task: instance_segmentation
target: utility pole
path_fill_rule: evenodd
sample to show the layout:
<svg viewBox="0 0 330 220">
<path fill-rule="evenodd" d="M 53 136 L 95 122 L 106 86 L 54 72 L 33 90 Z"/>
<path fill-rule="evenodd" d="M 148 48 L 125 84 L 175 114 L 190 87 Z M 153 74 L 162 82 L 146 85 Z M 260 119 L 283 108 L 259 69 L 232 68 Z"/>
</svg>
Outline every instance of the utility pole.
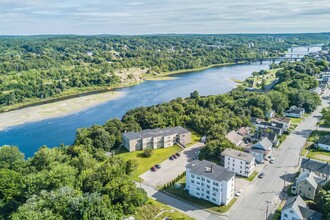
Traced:
<svg viewBox="0 0 330 220">
<path fill-rule="evenodd" d="M 269 209 L 268 206 L 268 205 L 272 203 L 271 201 L 264 201 L 267 203 L 266 212 L 266 220 L 268 219 L 268 214 L 269 210 L 267 209 Z"/>
</svg>

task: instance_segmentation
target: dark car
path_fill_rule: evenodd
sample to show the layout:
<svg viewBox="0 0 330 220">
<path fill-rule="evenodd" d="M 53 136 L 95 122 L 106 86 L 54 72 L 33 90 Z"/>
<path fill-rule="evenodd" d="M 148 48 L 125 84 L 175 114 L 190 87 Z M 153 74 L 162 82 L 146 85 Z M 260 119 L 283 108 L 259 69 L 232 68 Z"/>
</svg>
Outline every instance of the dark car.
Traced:
<svg viewBox="0 0 330 220">
<path fill-rule="evenodd" d="M 259 178 L 263 178 L 265 176 L 265 172 L 264 174 L 263 172 L 259 174 L 258 177 Z"/>
<path fill-rule="evenodd" d="M 157 168 L 154 166 L 149 169 L 154 172 L 157 171 Z"/>
<path fill-rule="evenodd" d="M 171 156 L 170 155 L 169 160 L 174 160 L 174 158 L 175 157 Z"/>
<path fill-rule="evenodd" d="M 179 153 L 174 154 L 178 157 L 182 156 L 179 154 L 181 153 Z"/>
<path fill-rule="evenodd" d="M 172 156 L 175 160 L 177 157 L 176 155 L 172 155 Z"/>
<path fill-rule="evenodd" d="M 160 169 L 162 167 L 158 164 L 157 164 L 154 166 L 158 169 Z"/>
</svg>

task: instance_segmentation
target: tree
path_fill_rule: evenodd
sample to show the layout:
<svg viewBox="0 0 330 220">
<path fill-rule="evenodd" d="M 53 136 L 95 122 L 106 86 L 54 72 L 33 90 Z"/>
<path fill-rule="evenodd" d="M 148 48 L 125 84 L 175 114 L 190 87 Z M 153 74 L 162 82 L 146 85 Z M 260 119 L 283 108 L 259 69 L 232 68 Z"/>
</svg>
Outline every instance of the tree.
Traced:
<svg viewBox="0 0 330 220">
<path fill-rule="evenodd" d="M 190 96 L 191 99 L 198 99 L 200 97 L 198 91 L 195 91 L 191 93 Z"/>
<path fill-rule="evenodd" d="M 153 153 L 153 149 L 151 148 L 146 148 L 143 152 L 143 154 L 142 152 L 143 157 L 147 157 L 147 158 L 151 157 Z"/>
<path fill-rule="evenodd" d="M 0 168 L 6 168 L 14 170 L 18 170 L 23 167 L 24 161 L 24 154 L 19 151 L 18 147 L 14 146 L 13 147 L 9 146 L 2 146 L 4 147 L 0 147 Z"/>
</svg>

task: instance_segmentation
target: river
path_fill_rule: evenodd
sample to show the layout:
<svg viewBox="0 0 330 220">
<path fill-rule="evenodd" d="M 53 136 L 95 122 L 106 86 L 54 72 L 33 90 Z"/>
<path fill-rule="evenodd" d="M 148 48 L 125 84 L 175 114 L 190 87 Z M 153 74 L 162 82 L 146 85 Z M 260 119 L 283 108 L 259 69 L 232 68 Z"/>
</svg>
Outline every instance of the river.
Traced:
<svg viewBox="0 0 330 220">
<path fill-rule="evenodd" d="M 118 90 L 124 93 L 124 96 L 76 113 L 62 117 L 45 120 L 16 126 L 0 132 L 0 146 L 7 144 L 17 146 L 24 153 L 26 157 L 31 157 L 41 146 L 46 145 L 50 147 L 58 146 L 62 143 L 66 145 L 72 144 L 75 137 L 76 128 L 87 127 L 96 124 L 104 124 L 107 120 L 115 117 L 120 118 L 129 110 L 141 106 L 148 106 L 169 101 L 178 97 L 188 97 L 192 91 L 197 90 L 201 96 L 225 93 L 231 90 L 235 87 L 235 83 L 231 79 L 243 80 L 250 76 L 253 71 L 258 71 L 262 69 L 268 69 L 269 62 L 262 64 L 245 64 L 217 67 L 195 72 L 173 75 L 177 79 L 173 80 L 165 80 L 147 81 L 135 86 L 119 89 Z"/>
</svg>

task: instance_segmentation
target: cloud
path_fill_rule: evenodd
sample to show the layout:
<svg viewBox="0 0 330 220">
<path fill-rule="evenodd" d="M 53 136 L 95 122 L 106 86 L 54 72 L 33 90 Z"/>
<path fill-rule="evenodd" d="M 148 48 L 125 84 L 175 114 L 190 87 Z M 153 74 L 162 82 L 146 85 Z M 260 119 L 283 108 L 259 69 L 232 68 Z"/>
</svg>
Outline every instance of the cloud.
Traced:
<svg viewBox="0 0 330 220">
<path fill-rule="evenodd" d="M 80 34 L 96 34 L 100 33 L 119 34 L 179 33 L 222 33 L 301 32 L 321 32 L 330 31 L 330 5 L 328 0 L 318 0 L 317 4 L 312 0 L 265 0 L 261 1 L 249 0 L 164 0 L 113 0 L 109 1 L 93 0 L 15 0 L 1 0 L 0 15 L 0 34 L 63 34 L 67 33 Z"/>
</svg>

